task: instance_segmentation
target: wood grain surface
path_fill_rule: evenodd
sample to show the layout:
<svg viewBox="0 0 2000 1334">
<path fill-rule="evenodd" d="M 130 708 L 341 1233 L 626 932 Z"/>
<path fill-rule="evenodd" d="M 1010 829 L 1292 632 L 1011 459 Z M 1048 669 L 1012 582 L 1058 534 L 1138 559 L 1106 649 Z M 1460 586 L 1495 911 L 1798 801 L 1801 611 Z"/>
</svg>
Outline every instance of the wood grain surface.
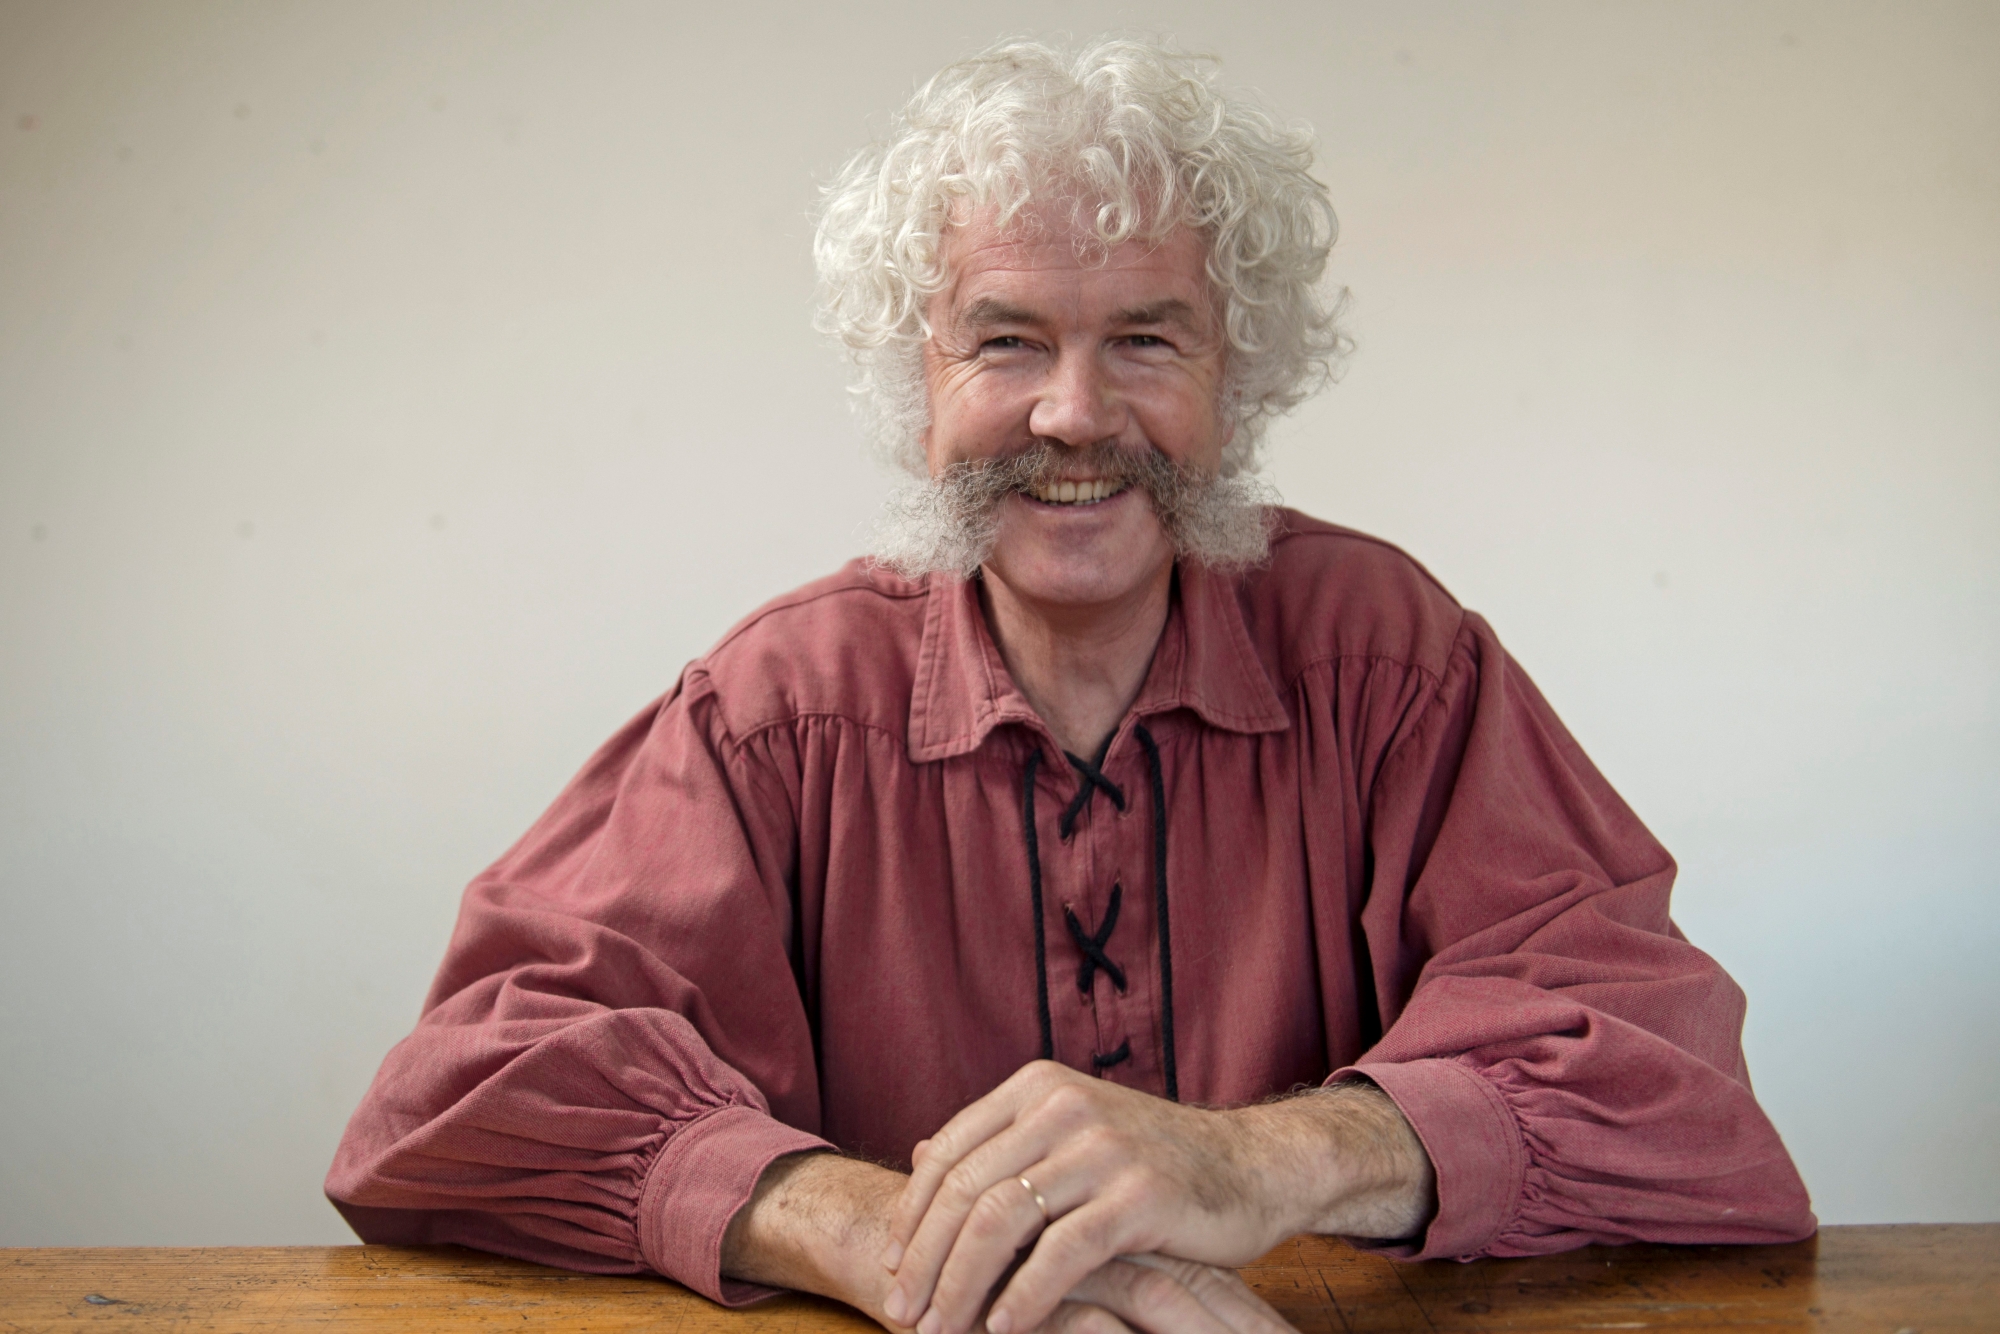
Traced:
<svg viewBox="0 0 2000 1334">
<path fill-rule="evenodd" d="M 1243 1271 L 1250 1283 L 1305 1334 L 1659 1330 L 1850 1331 L 1886 1334 L 2000 1331 L 2000 1225 L 1829 1227 L 1813 1240 L 1781 1247 L 1597 1247 L 1542 1259 L 1398 1265 L 1321 1238 L 1295 1238 Z M 452 1248 L 420 1249 L 353 1246 L 318 1248 L 0 1249 L 0 1331 L 130 1330 L 237 1331 L 338 1328 L 365 1331 L 658 1331 L 668 1334 L 867 1334 L 876 1327 L 843 1307 L 809 1298 L 785 1298 L 730 1312 L 661 1279 L 586 1276 Z"/>
</svg>

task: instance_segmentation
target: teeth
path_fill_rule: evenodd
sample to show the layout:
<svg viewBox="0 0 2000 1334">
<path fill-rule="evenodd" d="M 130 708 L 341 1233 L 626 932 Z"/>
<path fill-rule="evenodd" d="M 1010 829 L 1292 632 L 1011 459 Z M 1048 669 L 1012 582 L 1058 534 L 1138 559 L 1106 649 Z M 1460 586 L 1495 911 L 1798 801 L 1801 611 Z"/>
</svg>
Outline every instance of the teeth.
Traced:
<svg viewBox="0 0 2000 1334">
<path fill-rule="evenodd" d="M 1052 504 L 1068 504 L 1089 503 L 1105 499 L 1124 489 L 1105 479 L 1092 479 L 1079 482 L 1071 480 L 1048 483 L 1036 488 L 1033 494 L 1041 501 Z"/>
</svg>

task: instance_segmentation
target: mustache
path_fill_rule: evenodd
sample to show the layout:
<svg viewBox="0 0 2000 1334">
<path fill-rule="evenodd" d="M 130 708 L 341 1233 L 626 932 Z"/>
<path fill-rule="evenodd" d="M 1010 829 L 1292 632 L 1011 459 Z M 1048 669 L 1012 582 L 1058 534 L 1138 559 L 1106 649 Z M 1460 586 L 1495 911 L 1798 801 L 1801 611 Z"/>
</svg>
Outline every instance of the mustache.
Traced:
<svg viewBox="0 0 2000 1334">
<path fill-rule="evenodd" d="M 929 478 L 908 483 L 889 497 L 873 543 L 873 560 L 914 579 L 935 571 L 969 578 L 990 554 L 999 535 L 1005 500 L 1069 477 L 1088 476 L 1143 492 L 1177 553 L 1217 569 L 1246 569 L 1266 563 L 1277 524 L 1275 491 L 1252 476 L 1240 474 L 1226 478 L 1178 463 L 1156 449 L 1124 449 L 1108 442 L 1075 449 L 1040 440 L 1008 455 L 955 462 Z"/>
<path fill-rule="evenodd" d="M 935 484 L 950 493 L 968 510 L 996 504 L 1010 494 L 1027 494 L 1066 477 L 1082 476 L 1143 488 L 1163 515 L 1182 504 L 1185 496 L 1208 480 L 1205 474 L 1179 464 L 1155 449 L 1129 450 L 1107 442 L 1076 449 L 1038 441 L 1012 454 L 984 459 L 961 461 L 948 466 L 935 478 Z"/>
</svg>

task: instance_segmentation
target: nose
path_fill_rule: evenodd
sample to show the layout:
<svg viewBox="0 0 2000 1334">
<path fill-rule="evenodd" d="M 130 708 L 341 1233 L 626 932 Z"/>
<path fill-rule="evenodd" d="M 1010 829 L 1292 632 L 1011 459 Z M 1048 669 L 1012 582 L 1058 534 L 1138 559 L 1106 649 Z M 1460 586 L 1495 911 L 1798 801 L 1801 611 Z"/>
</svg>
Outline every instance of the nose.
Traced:
<svg viewBox="0 0 2000 1334">
<path fill-rule="evenodd" d="M 1077 448 L 1115 439 L 1125 428 L 1126 406 L 1093 355 L 1083 350 L 1065 350 L 1058 358 L 1039 391 L 1029 417 L 1029 430 L 1037 437 Z"/>
</svg>

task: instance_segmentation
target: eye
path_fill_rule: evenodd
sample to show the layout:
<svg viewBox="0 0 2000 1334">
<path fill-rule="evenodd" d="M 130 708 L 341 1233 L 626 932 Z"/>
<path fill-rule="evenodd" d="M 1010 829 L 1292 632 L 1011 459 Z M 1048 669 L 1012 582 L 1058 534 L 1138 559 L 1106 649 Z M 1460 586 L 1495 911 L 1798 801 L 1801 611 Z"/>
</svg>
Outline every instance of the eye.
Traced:
<svg viewBox="0 0 2000 1334">
<path fill-rule="evenodd" d="M 981 351 L 1007 351 L 1018 350 L 1026 346 L 1021 337 L 1009 335 L 991 338 L 984 340 L 981 345 Z"/>
<path fill-rule="evenodd" d="M 1172 346 L 1166 339 L 1158 335 L 1150 334 L 1135 334 L 1126 336 L 1124 341 L 1127 346 L 1142 349 L 1168 348 Z"/>
</svg>

